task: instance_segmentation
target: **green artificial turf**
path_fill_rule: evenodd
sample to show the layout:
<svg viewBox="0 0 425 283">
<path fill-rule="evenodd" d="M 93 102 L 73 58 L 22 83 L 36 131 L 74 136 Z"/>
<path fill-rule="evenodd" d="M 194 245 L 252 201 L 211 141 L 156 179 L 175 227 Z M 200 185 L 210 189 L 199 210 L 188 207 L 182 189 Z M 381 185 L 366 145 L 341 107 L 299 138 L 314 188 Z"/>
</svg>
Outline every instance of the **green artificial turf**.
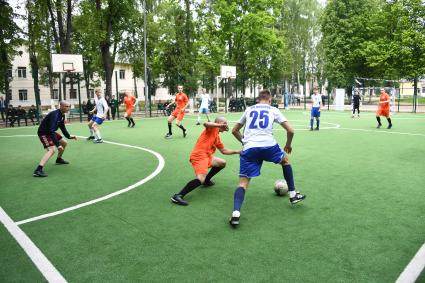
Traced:
<svg viewBox="0 0 425 283">
<path fill-rule="evenodd" d="M 183 139 L 181 130 L 174 126 L 173 139 L 163 139 L 167 129 L 166 117 L 136 120 L 136 129 L 127 129 L 125 120 L 102 124 L 102 133 L 105 140 L 148 148 L 161 154 L 165 160 L 165 167 L 158 176 L 134 190 L 105 201 L 64 214 L 20 226 L 69 282 L 303 282 L 394 282 L 425 240 L 425 195 L 423 188 L 425 166 L 424 161 L 425 115 L 398 114 L 393 117 L 393 130 L 377 129 L 373 113 L 366 113 L 359 119 L 352 119 L 349 113 L 322 112 L 321 131 L 309 132 L 309 113 L 301 111 L 285 111 L 285 115 L 296 129 L 291 157 L 297 190 L 307 195 L 307 199 L 296 206 L 291 206 L 287 197 L 276 197 L 273 191 L 273 181 L 283 178 L 281 167 L 264 163 L 261 176 L 252 180 L 241 211 L 241 225 L 234 231 L 227 222 L 233 207 L 233 193 L 238 183 L 239 157 L 218 155 L 227 160 L 227 167 L 214 178 L 216 185 L 210 188 L 199 188 L 186 196 L 189 206 L 183 207 L 170 204 L 170 197 L 195 176 L 187 158 L 202 129 L 194 116 L 187 115 L 183 123 L 188 129 L 188 137 Z M 32 178 L 32 172 L 44 152 L 36 137 L 14 138 L 0 138 L 0 155 L 6 157 L 0 166 L 3 178 L 0 193 L 0 204 L 15 222 L 93 199 L 124 188 L 149 175 L 158 165 L 158 160 L 150 153 L 109 144 L 93 144 L 84 140 L 70 141 L 64 158 L 72 164 L 57 167 L 52 159 L 45 169 L 50 177 L 43 179 Z M 2 250 L 14 255 L 0 258 L 0 281 L 41 281 L 42 277 L 3 227 L 0 232 Z M 0 136 L 36 134 L 36 128 L 0 130 Z M 222 140 L 227 148 L 236 149 L 241 147 L 230 133 L 222 133 Z M 88 135 L 85 124 L 73 123 L 67 127 L 72 134 Z M 275 137 L 284 146 L 285 133 L 276 125 Z M 226 115 L 230 121 L 237 121 L 242 113 Z M 423 274 L 418 282 L 425 282 Z"/>
</svg>

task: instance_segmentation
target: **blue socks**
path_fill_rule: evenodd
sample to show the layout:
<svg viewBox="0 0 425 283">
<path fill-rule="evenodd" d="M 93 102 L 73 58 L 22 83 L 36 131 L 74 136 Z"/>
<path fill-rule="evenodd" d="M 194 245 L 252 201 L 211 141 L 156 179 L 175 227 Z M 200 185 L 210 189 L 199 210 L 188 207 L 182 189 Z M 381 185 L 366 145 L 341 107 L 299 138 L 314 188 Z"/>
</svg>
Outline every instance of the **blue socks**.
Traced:
<svg viewBox="0 0 425 283">
<path fill-rule="evenodd" d="M 240 211 L 243 201 L 244 201 L 245 189 L 241 187 L 239 187 L 235 190 L 234 197 L 234 211 Z"/>
<path fill-rule="evenodd" d="M 311 129 L 313 129 L 313 127 L 314 119 L 311 119 L 310 122 Z"/>
<path fill-rule="evenodd" d="M 291 165 L 290 164 L 288 165 L 284 165 L 283 168 L 283 172 L 284 178 L 286 181 L 288 186 L 288 190 L 290 191 L 294 191 L 295 189 L 293 174 Z"/>
<path fill-rule="evenodd" d="M 316 128 L 319 128 L 320 121 L 318 118 L 316 121 Z"/>
</svg>

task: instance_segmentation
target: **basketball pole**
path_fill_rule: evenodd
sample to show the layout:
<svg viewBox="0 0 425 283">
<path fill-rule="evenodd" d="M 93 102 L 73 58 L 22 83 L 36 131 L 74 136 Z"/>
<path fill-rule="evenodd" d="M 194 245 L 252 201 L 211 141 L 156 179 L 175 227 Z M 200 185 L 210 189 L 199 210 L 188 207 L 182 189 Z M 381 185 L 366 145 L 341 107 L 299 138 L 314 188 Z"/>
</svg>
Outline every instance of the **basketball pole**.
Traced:
<svg viewBox="0 0 425 283">
<path fill-rule="evenodd" d="M 77 79 L 78 94 L 79 104 L 79 109 L 80 123 L 82 123 L 82 110 L 81 101 L 80 84 L 80 75 L 78 72 Z"/>
</svg>

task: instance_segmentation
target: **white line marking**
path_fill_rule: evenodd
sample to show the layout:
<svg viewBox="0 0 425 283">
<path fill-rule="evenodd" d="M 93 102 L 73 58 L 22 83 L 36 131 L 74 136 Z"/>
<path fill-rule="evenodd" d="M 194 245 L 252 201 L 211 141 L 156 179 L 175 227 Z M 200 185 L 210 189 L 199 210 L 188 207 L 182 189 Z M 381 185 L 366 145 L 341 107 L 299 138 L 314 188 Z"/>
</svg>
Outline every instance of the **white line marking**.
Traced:
<svg viewBox="0 0 425 283">
<path fill-rule="evenodd" d="M 139 186 L 147 182 L 152 179 L 161 172 L 165 165 L 165 161 L 163 157 L 158 153 L 152 150 L 136 146 L 107 141 L 103 141 L 106 143 L 136 149 L 148 152 L 154 155 L 158 159 L 159 163 L 156 169 L 150 175 L 139 181 L 123 189 L 96 199 L 56 211 L 50 213 L 44 214 L 26 219 L 16 222 L 17 225 L 21 225 L 27 223 L 39 220 L 58 215 L 81 208 L 87 206 L 109 199 L 129 191 L 134 189 Z M 20 135 L 14 136 L 0 136 L 1 137 L 19 137 Z M 25 135 L 27 137 L 34 136 L 36 135 Z M 82 136 L 77 136 L 80 138 L 87 138 Z"/>
<path fill-rule="evenodd" d="M 425 134 L 415 133 L 413 133 L 397 132 L 390 130 L 374 130 L 364 129 L 346 128 L 341 127 L 335 129 L 342 130 L 347 130 L 356 131 L 369 132 L 378 133 L 395 134 L 412 136 L 424 136 L 425 138 Z"/>
<path fill-rule="evenodd" d="M 425 267 L 425 244 L 422 245 L 422 246 L 400 275 L 396 281 L 396 283 L 414 283 L 424 269 Z"/>
<path fill-rule="evenodd" d="M 60 273 L 47 258 L 40 250 L 31 240 L 6 213 L 0 206 L 0 221 L 14 238 L 26 253 L 48 282 L 53 282 L 57 283 L 62 282 L 67 282 L 63 276 Z"/>
<path fill-rule="evenodd" d="M 152 154 L 158 159 L 159 163 L 156 169 L 150 175 L 139 181 L 123 189 L 96 199 L 89 201 L 60 210 L 30 218 L 16 222 L 17 225 L 21 225 L 27 223 L 39 220 L 58 215 L 81 208 L 87 206 L 109 199 L 129 191 L 134 189 L 152 179 L 161 172 L 165 165 L 165 161 L 163 157 L 158 153 L 149 149 L 144 148 L 136 146 L 107 141 L 103 141 L 106 143 L 146 151 Z M 86 137 L 78 136 L 80 138 L 84 138 Z"/>
</svg>

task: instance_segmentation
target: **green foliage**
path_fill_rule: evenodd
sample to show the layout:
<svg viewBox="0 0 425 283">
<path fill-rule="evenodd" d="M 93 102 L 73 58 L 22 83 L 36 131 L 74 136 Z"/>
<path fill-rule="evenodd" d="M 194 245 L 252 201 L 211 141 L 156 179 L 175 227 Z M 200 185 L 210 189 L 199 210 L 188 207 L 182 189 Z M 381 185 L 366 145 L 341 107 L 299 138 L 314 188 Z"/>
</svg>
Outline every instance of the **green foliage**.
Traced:
<svg viewBox="0 0 425 283">
<path fill-rule="evenodd" d="M 12 58 L 18 54 L 17 49 L 23 42 L 21 35 L 22 31 L 14 21 L 18 17 L 14 13 L 12 7 L 8 3 L 3 0 L 0 0 L 0 91 L 7 93 L 9 80 L 8 74 L 8 70 L 12 67 L 11 64 Z"/>
</svg>

